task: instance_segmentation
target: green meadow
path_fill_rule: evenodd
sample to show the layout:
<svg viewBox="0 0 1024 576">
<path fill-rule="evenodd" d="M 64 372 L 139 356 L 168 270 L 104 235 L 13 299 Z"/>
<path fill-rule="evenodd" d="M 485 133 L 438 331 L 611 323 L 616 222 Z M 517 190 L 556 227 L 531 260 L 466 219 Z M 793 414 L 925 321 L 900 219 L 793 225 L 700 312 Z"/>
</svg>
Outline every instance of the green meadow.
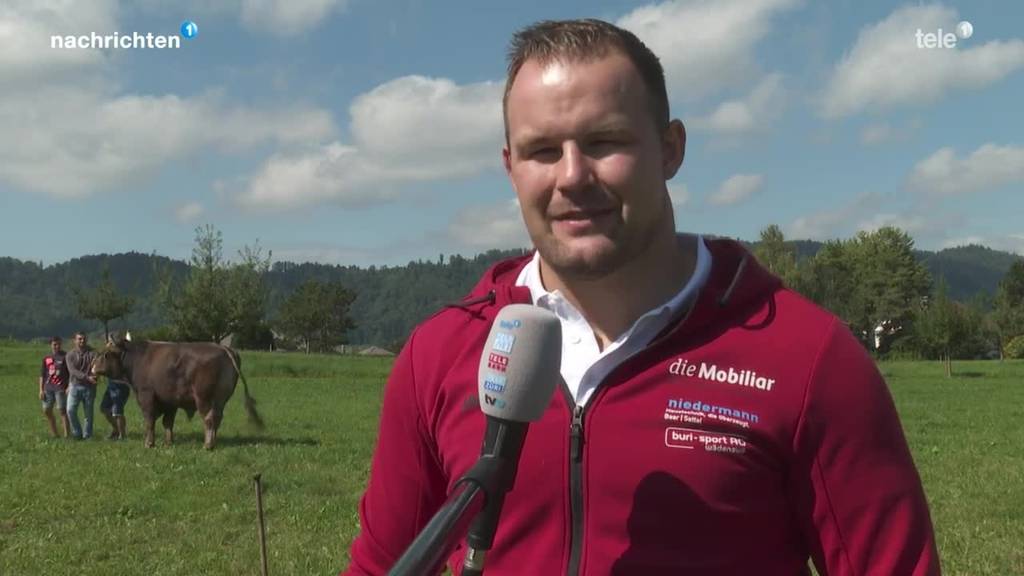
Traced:
<svg viewBox="0 0 1024 576">
<path fill-rule="evenodd" d="M 246 426 L 240 390 L 229 404 L 216 451 L 202 450 L 202 421 L 179 414 L 175 446 L 164 448 L 158 422 L 156 449 L 143 448 L 139 410 L 133 395 L 128 404 L 129 441 L 105 441 L 109 427 L 96 407 L 95 440 L 76 442 L 50 438 L 36 398 L 38 363 L 47 348 L 8 343 L 0 345 L 0 394 L 8 403 L 0 420 L 0 575 L 259 575 L 259 544 L 253 474 L 261 473 L 270 575 L 333 575 L 347 563 L 348 547 L 358 528 L 357 503 L 369 472 L 382 390 L 392 359 L 243 352 L 243 368 L 268 428 L 261 433 Z M 967 576 L 1024 574 L 1024 371 L 1024 362 L 955 362 L 953 379 L 945 378 L 940 363 L 897 362 L 880 365 L 889 382 L 929 498 L 945 574 Z"/>
</svg>

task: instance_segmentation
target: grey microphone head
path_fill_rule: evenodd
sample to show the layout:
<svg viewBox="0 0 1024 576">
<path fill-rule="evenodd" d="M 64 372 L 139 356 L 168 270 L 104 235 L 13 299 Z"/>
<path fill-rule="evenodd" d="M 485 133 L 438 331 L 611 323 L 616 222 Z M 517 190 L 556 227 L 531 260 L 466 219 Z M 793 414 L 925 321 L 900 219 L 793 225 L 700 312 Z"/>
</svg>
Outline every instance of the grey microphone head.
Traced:
<svg viewBox="0 0 1024 576">
<path fill-rule="evenodd" d="M 521 304 L 512 304 L 500 309 L 488 336 L 479 366 L 478 391 L 481 410 L 489 416 L 516 422 L 531 422 L 539 419 L 548 406 L 555 388 L 560 379 L 560 369 L 562 342 L 560 322 L 554 314 L 536 306 Z"/>
</svg>

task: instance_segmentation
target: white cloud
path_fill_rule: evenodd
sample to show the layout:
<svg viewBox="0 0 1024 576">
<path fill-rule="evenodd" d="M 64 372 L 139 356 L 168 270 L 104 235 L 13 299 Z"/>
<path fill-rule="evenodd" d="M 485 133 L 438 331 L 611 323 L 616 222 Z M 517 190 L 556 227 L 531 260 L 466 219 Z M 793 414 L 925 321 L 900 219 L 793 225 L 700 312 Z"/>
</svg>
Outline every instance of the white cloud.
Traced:
<svg viewBox="0 0 1024 576">
<path fill-rule="evenodd" d="M 448 228 L 448 235 L 460 248 L 475 251 L 491 249 L 526 248 L 532 245 L 523 222 L 518 202 L 514 199 L 499 204 L 488 206 L 470 206 L 459 211 L 453 218 Z"/>
<path fill-rule="evenodd" d="M 119 88 L 119 75 L 108 52 L 96 50 L 50 50 L 49 33 L 107 33 L 118 29 L 116 5 L 110 2 L 66 2 L 45 4 L 18 1 L 0 9 L 0 78 L 0 127 L 0 177 L 16 187 L 62 197 L 84 197 L 100 191 L 142 181 L 168 162 L 208 149 L 233 151 L 267 143 L 284 146 L 326 141 L 335 135 L 331 113 L 318 109 L 298 106 L 282 108 L 236 106 L 215 92 L 189 97 L 124 93 Z"/>
<path fill-rule="evenodd" d="M 288 110 L 245 108 L 230 105 L 216 94 L 184 99 L 177 96 L 113 95 L 56 85 L 40 88 L 33 94 L 0 96 L 0 122 L 5 128 L 0 134 L 0 177 L 22 187 L 62 197 L 84 197 L 101 190 L 122 186 L 145 177 L 167 162 L 207 148 L 235 150 L 267 142 L 283 145 L 325 140 L 335 132 L 330 115 L 322 110 L 298 108 Z M 45 124 L 37 120 L 46 117 Z"/>
<path fill-rule="evenodd" d="M 928 194 L 938 196 L 950 196 L 994 189 L 1011 182 L 1024 182 L 1024 147 L 1004 146 L 988 143 L 983 145 L 965 157 L 957 158 L 954 150 L 948 147 L 940 149 L 915 165 L 909 177 L 909 188 Z"/>
<path fill-rule="evenodd" d="M 856 231 L 865 231 L 872 232 L 884 227 L 896 227 L 912 235 L 927 232 L 934 229 L 934 224 L 923 217 L 919 215 L 888 213 L 878 213 L 859 221 L 856 226 Z"/>
<path fill-rule="evenodd" d="M 1024 255 L 1024 232 L 1001 235 L 974 235 L 963 237 L 948 238 L 941 243 L 941 248 L 952 248 L 974 244 L 988 247 L 996 250 L 1000 250 L 1015 253 L 1019 255 Z"/>
<path fill-rule="evenodd" d="M 241 20 L 246 27 L 254 30 L 268 32 L 277 36 L 293 36 L 314 28 L 332 13 L 343 11 L 347 5 L 347 0 L 241 0 Z"/>
<path fill-rule="evenodd" d="M 937 5 L 904 7 L 894 11 L 884 20 L 861 30 L 852 48 L 836 66 L 821 98 L 821 114 L 832 118 L 846 116 L 862 110 L 933 102 L 952 90 L 981 88 L 993 83 L 1024 67 L 1024 40 L 979 42 L 977 33 L 971 38 L 959 40 L 955 48 L 917 48 L 916 31 L 953 30 L 959 19 L 956 10 Z"/>
<path fill-rule="evenodd" d="M 738 174 L 730 177 L 723 182 L 716 191 L 708 197 L 708 203 L 715 206 L 729 206 L 741 203 L 749 199 L 761 186 L 763 182 L 763 176 L 759 174 Z"/>
<path fill-rule="evenodd" d="M 948 238 L 941 243 L 941 249 L 953 248 L 971 245 L 988 245 L 987 242 L 988 242 L 984 236 L 973 235 L 971 236 L 952 238 Z"/>
<path fill-rule="evenodd" d="M 190 223 L 196 221 L 204 212 L 204 208 L 202 204 L 198 202 L 190 202 L 179 205 L 175 210 L 175 218 L 182 223 Z"/>
<path fill-rule="evenodd" d="M 673 208 L 680 208 L 690 204 L 691 197 L 687 185 L 680 183 L 668 183 L 668 191 Z"/>
<path fill-rule="evenodd" d="M 709 115 L 692 119 L 687 123 L 690 127 L 724 135 L 737 135 L 767 128 L 772 122 L 778 118 L 784 106 L 785 94 L 781 74 L 776 73 L 764 77 L 745 98 L 723 102 Z"/>
<path fill-rule="evenodd" d="M 879 194 L 862 194 L 846 205 L 796 218 L 785 230 L 786 238 L 822 240 L 844 237 L 849 230 L 850 223 L 869 218 L 881 208 L 883 199 Z"/>
<path fill-rule="evenodd" d="M 303 263 L 307 262 L 340 265 L 354 265 L 359 266 L 378 265 L 382 263 L 382 254 L 377 250 L 320 245 L 307 245 L 303 246 L 295 246 L 275 247 L 274 252 L 275 261 L 284 262 Z"/>
<path fill-rule="evenodd" d="M 862 144 L 875 144 L 885 142 L 893 137 L 894 131 L 890 125 L 885 123 L 874 123 L 867 126 L 862 130 L 861 137 Z"/>
<path fill-rule="evenodd" d="M 50 49 L 50 35 L 88 34 L 94 31 L 98 34 L 113 33 L 116 29 L 118 6 L 115 0 L 99 0 L 87 2 L 63 2 L 58 5 L 29 0 L 8 0 L 0 8 L 0 83 L 8 93 L 22 86 L 30 86 L 39 79 L 61 74 L 66 75 L 101 66 L 105 62 L 102 53 L 96 50 L 82 50 Z"/>
<path fill-rule="evenodd" d="M 617 24 L 632 31 L 659 56 L 666 73 L 666 78 L 671 98 L 692 99 L 715 93 L 723 89 L 746 84 L 752 76 L 757 76 L 754 47 L 772 31 L 771 20 L 779 13 L 800 4 L 800 0 L 721 0 L 714 3 L 694 0 L 679 0 L 638 8 L 620 19 Z"/>
<path fill-rule="evenodd" d="M 252 208 L 288 208 L 328 201 L 346 205 L 362 205 L 394 199 L 400 186 L 413 183 L 469 176 L 500 165 L 500 150 L 502 142 L 501 85 L 492 82 L 458 85 L 448 80 L 409 76 L 390 81 L 357 98 L 351 106 L 353 143 L 334 142 L 314 151 L 292 155 L 278 155 L 268 160 L 238 197 L 239 203 Z"/>
</svg>

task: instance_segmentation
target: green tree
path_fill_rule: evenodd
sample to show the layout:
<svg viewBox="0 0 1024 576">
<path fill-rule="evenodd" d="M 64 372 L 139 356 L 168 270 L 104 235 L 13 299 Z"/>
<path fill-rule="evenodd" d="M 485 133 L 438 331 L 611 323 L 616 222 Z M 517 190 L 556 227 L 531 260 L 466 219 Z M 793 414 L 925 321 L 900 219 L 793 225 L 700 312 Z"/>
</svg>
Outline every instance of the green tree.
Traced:
<svg viewBox="0 0 1024 576">
<path fill-rule="evenodd" d="M 801 276 L 801 286 L 804 294 L 842 318 L 868 349 L 883 352 L 910 326 L 914 309 L 929 293 L 931 286 L 930 273 L 914 256 L 912 238 L 901 230 L 891 227 L 884 227 L 872 232 L 860 232 L 851 240 L 826 242 L 811 262 L 806 277 Z"/>
<path fill-rule="evenodd" d="M 240 251 L 240 262 L 233 264 L 224 259 L 222 251 L 223 241 L 222 234 L 211 225 L 197 228 L 188 277 L 177 294 L 167 283 L 162 291 L 169 310 L 170 320 L 179 338 L 185 340 L 218 342 L 238 330 L 256 331 L 265 316 L 266 296 L 263 279 L 270 265 L 270 254 L 264 257 L 258 245 Z"/>
<path fill-rule="evenodd" d="M 1010 267 L 998 285 L 991 316 L 998 333 L 1000 353 L 1003 354 L 1006 344 L 1016 337 L 1024 333 L 1024 260 L 1017 260 Z"/>
<path fill-rule="evenodd" d="M 302 284 L 283 302 L 279 311 L 278 327 L 285 336 L 299 340 L 307 354 L 312 350 L 325 351 L 336 345 L 346 343 L 346 333 L 355 326 L 349 315 L 349 309 L 356 296 L 339 282 L 321 282 L 317 280 L 308 280 Z"/>
<path fill-rule="evenodd" d="M 772 224 L 760 231 L 760 241 L 753 249 L 754 257 L 766 268 L 774 274 L 782 279 L 787 286 L 794 287 L 797 283 L 797 268 L 796 249 L 786 244 L 784 235 L 779 226 Z"/>
<path fill-rule="evenodd" d="M 952 376 L 952 358 L 969 358 L 978 355 L 984 347 L 982 333 L 982 317 L 980 312 L 953 300 L 948 297 L 948 289 L 945 281 L 940 281 L 934 295 L 927 303 L 916 311 L 913 324 L 913 338 L 920 353 L 927 358 L 936 358 L 944 362 L 947 378 Z"/>
<path fill-rule="evenodd" d="M 101 274 L 100 283 L 91 291 L 85 291 L 77 287 L 72 289 L 76 300 L 78 312 L 82 318 L 97 320 L 103 325 L 105 340 L 110 336 L 109 325 L 110 321 L 125 316 L 132 311 L 134 304 L 134 298 L 119 293 L 111 278 L 109 265 L 104 265 Z"/>
</svg>

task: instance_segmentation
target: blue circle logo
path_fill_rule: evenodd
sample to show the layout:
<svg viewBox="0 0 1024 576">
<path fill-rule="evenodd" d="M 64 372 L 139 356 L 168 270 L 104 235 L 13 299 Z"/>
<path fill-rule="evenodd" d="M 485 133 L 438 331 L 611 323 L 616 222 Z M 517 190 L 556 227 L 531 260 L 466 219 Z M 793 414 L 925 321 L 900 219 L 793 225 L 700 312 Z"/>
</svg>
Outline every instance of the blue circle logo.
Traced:
<svg viewBox="0 0 1024 576">
<path fill-rule="evenodd" d="M 181 36 L 187 39 L 194 38 L 198 33 L 198 27 L 195 22 L 189 20 L 185 20 L 182 24 L 180 28 L 180 32 Z"/>
</svg>

